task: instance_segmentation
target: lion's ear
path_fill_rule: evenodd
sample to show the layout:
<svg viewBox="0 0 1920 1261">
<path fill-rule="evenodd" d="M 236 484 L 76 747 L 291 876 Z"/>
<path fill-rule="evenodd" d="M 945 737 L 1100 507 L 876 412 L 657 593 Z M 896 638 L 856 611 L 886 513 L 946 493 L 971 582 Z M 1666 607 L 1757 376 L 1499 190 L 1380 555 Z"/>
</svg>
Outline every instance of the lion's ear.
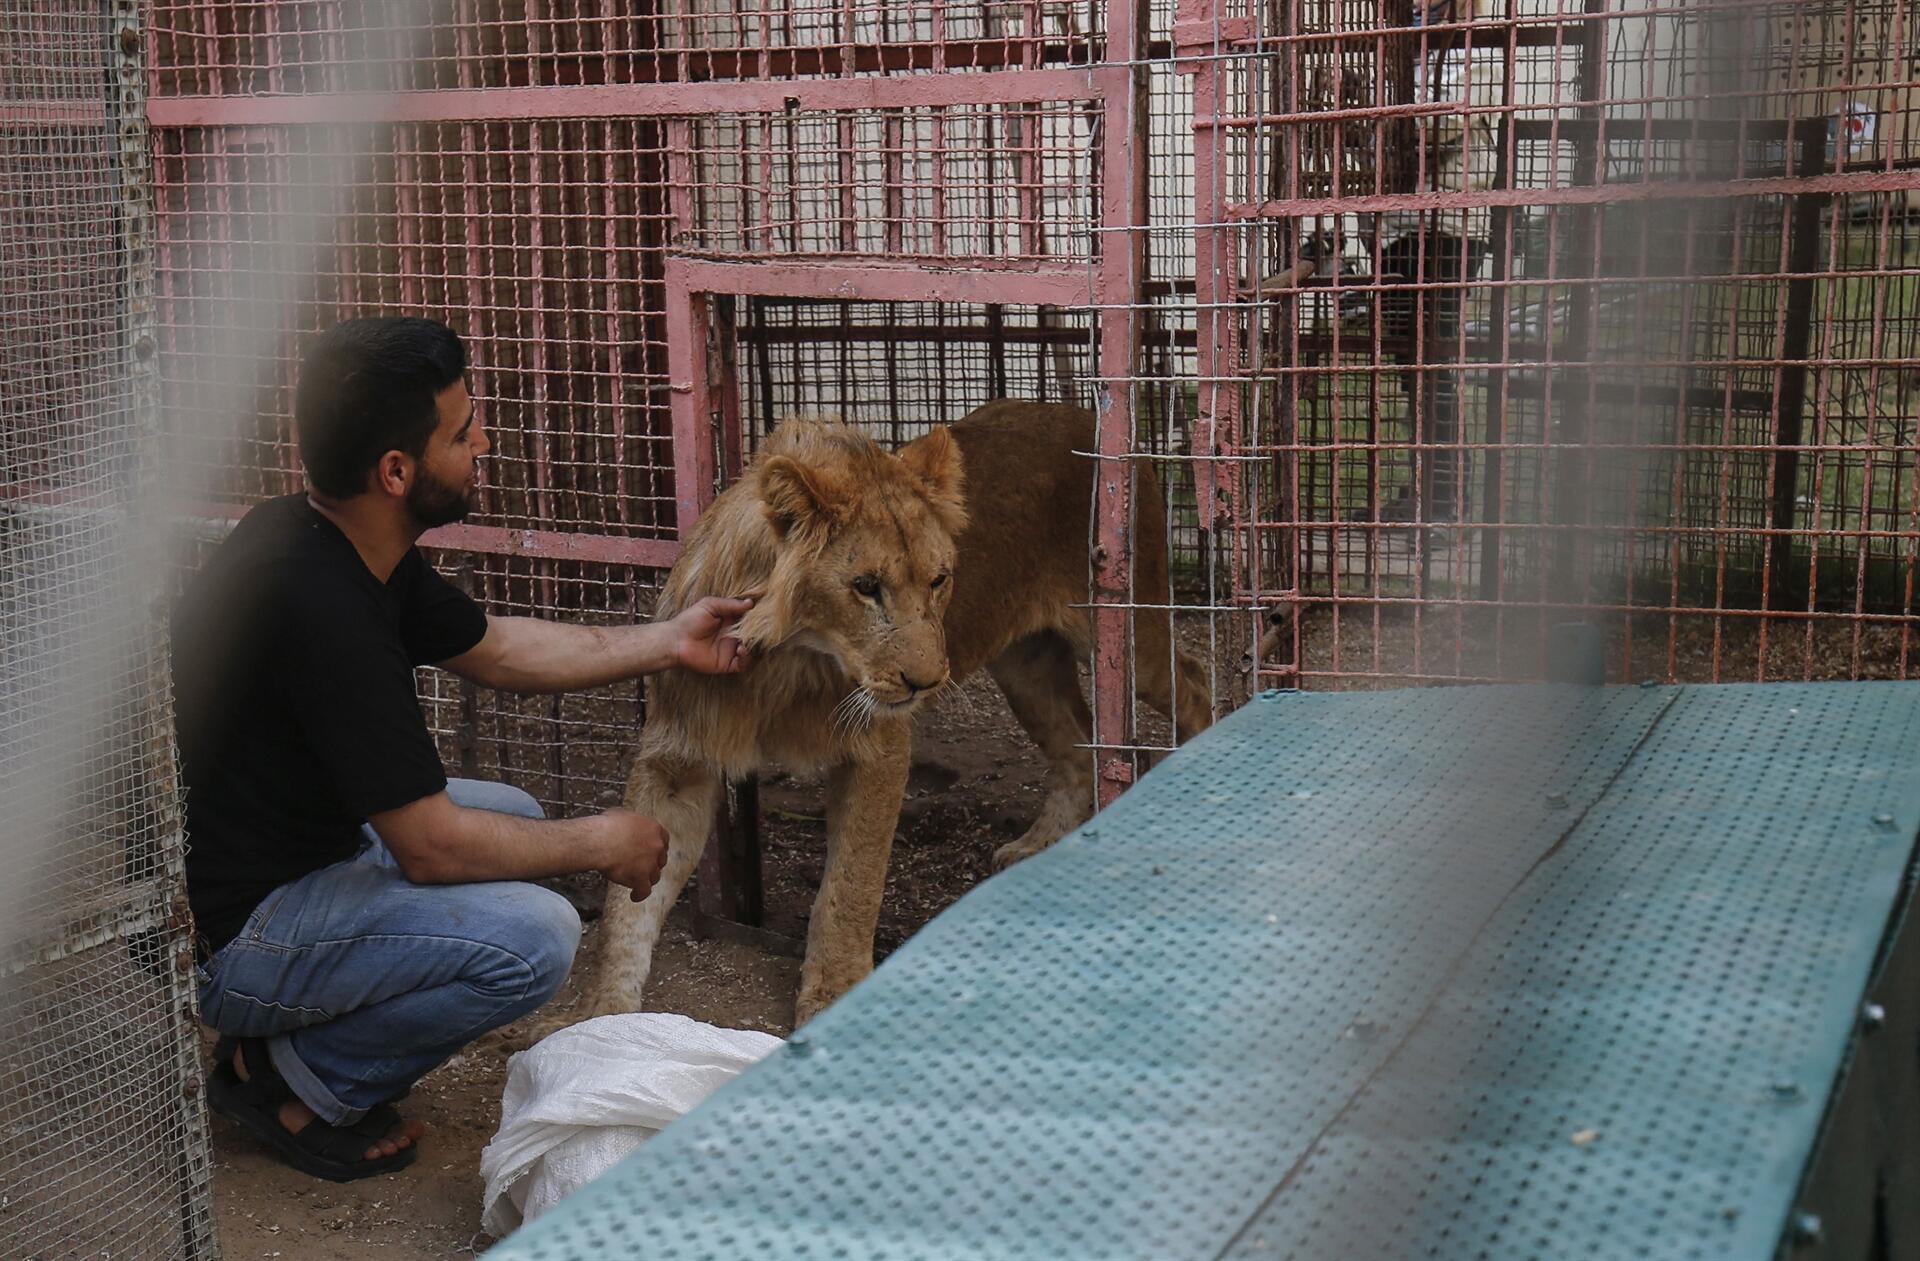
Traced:
<svg viewBox="0 0 1920 1261">
<path fill-rule="evenodd" d="M 760 466 L 760 491 L 768 518 L 782 534 L 832 528 L 846 520 L 851 502 L 837 479 L 816 468 L 811 468 L 788 456 L 772 456 Z"/>
<path fill-rule="evenodd" d="M 920 484 L 928 500 L 950 533 L 958 534 L 966 520 L 964 496 L 964 459 L 960 448 L 947 427 L 939 426 L 899 450 L 898 457 Z"/>
</svg>

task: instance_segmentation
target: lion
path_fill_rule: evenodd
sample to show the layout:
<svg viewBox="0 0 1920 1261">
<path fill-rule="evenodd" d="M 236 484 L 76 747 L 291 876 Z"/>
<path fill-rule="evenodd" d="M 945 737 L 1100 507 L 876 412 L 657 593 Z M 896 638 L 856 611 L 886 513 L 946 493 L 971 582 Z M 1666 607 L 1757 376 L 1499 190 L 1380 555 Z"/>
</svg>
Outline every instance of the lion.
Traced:
<svg viewBox="0 0 1920 1261">
<path fill-rule="evenodd" d="M 952 684 L 984 666 L 1049 764 L 1048 793 L 1031 828 L 994 855 L 999 868 L 1043 850 L 1092 814 L 1091 720 L 1077 669 L 1091 654 L 1088 547 L 1093 465 L 1094 416 L 1069 406 L 999 400 L 890 453 L 854 428 L 834 422 L 789 419 L 769 438 L 745 472 L 698 521 L 668 578 L 657 615 L 668 617 L 704 595 L 752 596 L 757 602 L 735 632 L 755 653 L 752 667 L 738 676 L 667 672 L 655 680 L 624 804 L 661 822 L 671 839 L 662 877 L 642 903 L 618 886 L 608 889 L 598 981 L 587 1005 L 596 1015 L 637 1010 L 664 919 L 699 863 L 724 780 L 772 763 L 828 774 L 828 853 L 807 936 L 795 1019 L 802 1024 L 869 973 L 888 860 L 909 772 L 912 716 Z M 1212 720 L 1207 669 L 1173 643 L 1169 610 L 1139 610 L 1134 623 L 1136 694 L 1173 721 L 1182 741 Z M 1151 468 L 1138 462 L 1133 537 L 1138 591 L 1167 591 L 1165 517 Z"/>
</svg>

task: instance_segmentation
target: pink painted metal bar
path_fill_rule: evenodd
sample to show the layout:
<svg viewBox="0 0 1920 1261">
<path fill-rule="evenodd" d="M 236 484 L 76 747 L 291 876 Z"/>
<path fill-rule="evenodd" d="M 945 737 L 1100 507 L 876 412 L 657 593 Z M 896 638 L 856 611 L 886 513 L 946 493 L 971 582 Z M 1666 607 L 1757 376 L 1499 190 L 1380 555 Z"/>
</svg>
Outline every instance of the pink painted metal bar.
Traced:
<svg viewBox="0 0 1920 1261">
<path fill-rule="evenodd" d="M 662 569 L 671 567 L 683 544 L 673 539 L 637 538 L 596 534 L 508 528 L 461 523 L 432 528 L 419 539 L 419 545 L 431 549 Z M 197 504 L 176 506 L 177 515 L 212 521 L 238 521 L 250 510 L 251 504 Z M 0 487 L 0 501 L 40 501 L 31 494 L 12 495 Z"/>
<path fill-rule="evenodd" d="M 883 242 L 887 252 L 898 255 L 903 249 L 905 205 L 904 148 L 904 119 L 900 110 L 888 110 L 883 118 Z"/>
<path fill-rule="evenodd" d="M 533 497 L 538 520 L 555 521 L 557 501 L 553 489 L 551 384 L 553 376 L 547 315 L 548 289 L 546 273 L 547 245 L 540 187 L 545 183 L 545 163 L 538 124 L 528 131 L 528 157 L 534 188 L 526 218 L 530 243 L 530 279 L 534 300 L 532 304 L 533 407 L 531 436 Z M 555 590 L 551 575 L 543 574 L 537 578 L 540 602 L 549 608 L 555 605 Z"/>
<path fill-rule="evenodd" d="M 601 188 L 599 256 L 603 282 L 603 327 L 607 345 L 612 351 L 609 359 L 611 375 L 607 383 L 607 402 L 612 420 L 613 457 L 616 500 L 622 524 L 630 520 L 629 471 L 627 428 L 629 409 L 627 405 L 624 356 L 621 352 L 621 293 L 624 287 L 615 265 L 618 231 L 618 210 L 614 189 L 614 154 L 606 155 Z"/>
<path fill-rule="evenodd" d="M 278 97 L 191 96 L 154 99 L 149 106 L 149 120 L 156 128 L 285 125 L 337 122 L 416 122 L 521 119 L 662 117 L 785 111 L 788 107 L 812 110 L 872 109 L 1099 99 L 1107 72 L 1099 69 L 986 71 L 978 74 L 763 82 L 647 83 L 596 86 L 454 90 L 384 94 L 331 93 Z"/>
<path fill-rule="evenodd" d="M 662 569 L 672 566 L 682 546 L 678 540 L 622 537 L 602 534 L 510 529 L 463 524 L 438 527 L 421 538 L 422 546 L 488 554 L 512 555 Z"/>
<path fill-rule="evenodd" d="M 834 300 L 1031 304 L 1085 307 L 1090 291 L 1085 264 L 1010 264 L 1002 268 L 955 267 L 943 270 L 938 263 L 900 264 L 788 260 L 777 262 L 740 262 L 670 256 L 666 265 L 669 282 L 694 291 L 755 296 L 816 298 Z"/>
<path fill-rule="evenodd" d="M 708 349 L 709 311 L 708 291 L 693 286 L 669 264 L 667 282 L 666 317 L 675 475 L 674 479 L 677 526 L 683 540 L 715 497 L 717 472 L 712 418 L 714 413 Z"/>
<path fill-rule="evenodd" d="M 1198 412 L 1190 440 L 1199 526 L 1209 531 L 1234 515 L 1235 468 L 1230 461 L 1238 441 L 1240 383 L 1229 376 L 1238 360 L 1238 313 L 1222 307 L 1237 294 L 1231 230 L 1214 226 L 1195 229 L 1196 374 L 1199 384 Z M 1196 221 L 1216 225 L 1224 215 L 1224 136 L 1217 131 L 1196 130 L 1193 165 Z M 1225 26 L 1231 21 L 1245 37 L 1248 19 L 1206 19 L 1211 0 L 1179 0 L 1175 31 L 1183 52 L 1191 48 L 1208 49 L 1227 37 Z M 1213 62 L 1183 61 L 1179 68 L 1193 75 L 1193 119 L 1211 118 L 1218 112 L 1221 68 Z"/>
</svg>

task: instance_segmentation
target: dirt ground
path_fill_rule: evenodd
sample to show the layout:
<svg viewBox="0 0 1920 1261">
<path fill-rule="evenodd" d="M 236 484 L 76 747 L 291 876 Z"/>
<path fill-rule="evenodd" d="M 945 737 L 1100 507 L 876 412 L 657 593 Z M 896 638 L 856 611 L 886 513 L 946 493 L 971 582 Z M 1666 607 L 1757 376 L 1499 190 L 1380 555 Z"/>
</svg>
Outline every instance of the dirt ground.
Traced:
<svg viewBox="0 0 1920 1261">
<path fill-rule="evenodd" d="M 403 1173 L 341 1186 L 311 1180 L 280 1165 L 246 1134 L 216 1117 L 213 1121 L 217 1214 L 223 1253 L 229 1260 L 346 1261 L 470 1258 L 494 1242 L 480 1231 L 482 1185 L 478 1157 L 497 1127 L 508 1056 L 525 1039 L 527 1026 L 577 1002 L 581 981 L 592 969 L 597 921 L 591 921 L 574 977 L 549 1009 L 478 1042 L 420 1083 L 402 1107 L 430 1126 L 419 1161 Z M 964 688 L 919 720 L 915 764 L 893 854 L 876 954 L 886 954 L 989 873 L 991 851 L 1022 831 L 1038 806 L 1044 766 L 989 683 Z M 696 940 L 685 912 L 694 897 L 689 891 L 660 946 L 648 995 L 649 1006 L 724 1026 L 787 1033 L 799 961 L 732 941 Z M 798 939 L 824 857 L 824 790 L 820 783 L 772 772 L 761 785 L 768 928 Z"/>
<path fill-rule="evenodd" d="M 401 1174 L 340 1187 L 309 1180 L 274 1163 L 253 1140 L 215 1118 L 217 1215 L 226 1257 L 308 1261 L 472 1257 L 493 1242 L 480 1232 L 479 1154 L 496 1129 L 508 1055 L 526 1040 L 527 1027 L 517 1025 L 481 1041 L 419 1084 L 405 1108 L 431 1126 L 419 1162 Z M 917 726 L 914 770 L 894 849 L 876 953 L 882 957 L 989 873 L 992 850 L 1023 831 L 1042 795 L 1043 764 L 989 683 L 976 680 L 921 718 Z M 1763 650 L 1759 620 L 1729 617 L 1716 631 L 1711 621 L 1645 618 L 1607 628 L 1609 677 L 1711 679 L 1895 677 L 1908 672 L 1912 642 L 1905 626 L 1771 624 Z M 1430 614 L 1419 624 L 1409 615 L 1347 617 L 1336 639 L 1325 609 L 1307 614 L 1308 669 L 1352 671 L 1355 685 L 1404 685 L 1405 679 L 1366 674 L 1521 675 L 1538 666 L 1538 628 L 1499 628 Z M 661 943 L 648 996 L 650 1006 L 725 1026 L 788 1033 L 798 960 L 734 941 L 696 939 L 687 913 L 690 891 Z M 768 930 L 799 940 L 825 852 L 822 784 L 775 771 L 762 780 L 761 801 Z M 539 1021 L 577 1001 L 581 981 L 593 967 L 595 923 L 591 921 L 576 976 Z M 1218 653 L 1231 704 L 1243 698 L 1246 679 L 1235 670 L 1243 647 L 1222 641 Z M 1205 642 L 1204 626 L 1183 626 L 1182 639 L 1197 649 Z M 574 889 L 591 914 L 595 890 Z"/>
</svg>

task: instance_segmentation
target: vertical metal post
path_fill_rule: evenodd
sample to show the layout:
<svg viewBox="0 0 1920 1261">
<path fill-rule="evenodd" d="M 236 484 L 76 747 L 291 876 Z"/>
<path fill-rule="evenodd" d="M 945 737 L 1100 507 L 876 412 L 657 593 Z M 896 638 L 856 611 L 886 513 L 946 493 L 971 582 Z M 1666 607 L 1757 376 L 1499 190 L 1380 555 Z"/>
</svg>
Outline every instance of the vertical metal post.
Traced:
<svg viewBox="0 0 1920 1261">
<path fill-rule="evenodd" d="M 1581 571 L 1589 550 L 1583 546 L 1588 505 L 1586 480 L 1591 470 L 1591 417 L 1595 374 L 1592 367 L 1593 317 L 1597 294 L 1592 282 L 1598 261 L 1597 231 L 1603 223 L 1602 208 L 1580 204 L 1569 209 L 1571 261 L 1558 277 L 1580 285 L 1578 294 L 1569 289 L 1567 332 L 1563 348 L 1559 395 L 1562 419 L 1554 464 L 1555 515 L 1560 526 L 1552 551 L 1551 598 L 1567 605 L 1581 604 Z M 1599 182 L 1606 127 L 1604 112 L 1597 103 L 1603 96 L 1606 0 L 1583 0 L 1583 20 L 1577 24 L 1582 44 L 1576 91 L 1582 125 L 1575 137 L 1574 185 L 1584 187 Z"/>
<path fill-rule="evenodd" d="M 160 514 L 163 454 L 155 299 L 155 221 L 147 98 L 145 7 L 131 0 L 118 0 L 99 28 L 110 44 L 105 57 L 112 68 L 104 87 L 106 125 L 98 141 L 117 156 L 119 286 L 123 313 L 120 367 L 125 381 L 128 430 L 136 454 L 126 546 L 135 550 L 127 573 L 154 581 L 167 570 L 160 546 L 169 535 Z M 196 995 L 191 972 L 192 952 L 184 873 L 185 827 L 171 716 L 168 659 L 157 614 L 145 634 L 147 690 L 140 703 L 150 708 L 146 747 L 140 751 L 150 801 L 144 803 L 158 850 L 148 876 L 167 905 L 167 952 L 186 965 L 162 971 L 178 1020 L 170 1045 L 180 1092 L 160 1105 L 178 1113 L 164 1128 L 181 1136 L 176 1170 L 182 1253 L 189 1261 L 219 1261 L 212 1209 L 211 1160 L 205 1109 L 200 1093 Z"/>
<path fill-rule="evenodd" d="M 737 345 L 737 303 L 733 295 L 714 295 L 712 302 L 713 319 L 712 324 L 713 350 L 709 367 L 713 375 L 710 385 L 714 402 L 720 455 L 720 476 L 724 484 L 732 484 L 741 474 L 745 458 L 745 445 L 741 407 Z"/>
<path fill-rule="evenodd" d="M 1101 238 L 1094 287 L 1100 322 L 1097 452 L 1093 506 L 1094 712 L 1097 803 L 1104 808 L 1134 781 L 1133 664 L 1131 659 L 1133 438 L 1139 311 L 1145 265 L 1144 227 L 1147 223 L 1147 107 L 1146 80 L 1138 59 L 1147 22 L 1144 0 L 1109 0 L 1106 9 L 1106 60 L 1102 123 Z"/>
<path fill-rule="evenodd" d="M 1489 372 L 1486 430 L 1484 441 L 1482 505 L 1478 514 L 1482 522 L 1479 586 L 1481 600 L 1498 601 L 1503 590 L 1502 547 L 1505 526 L 1504 457 L 1510 367 L 1503 366 Z M 1490 243 L 1493 285 L 1489 294 L 1488 333 L 1490 342 L 1482 355 L 1504 366 L 1511 362 L 1508 322 L 1509 283 L 1512 279 L 1514 215 L 1509 205 L 1493 206 L 1490 216 Z M 1505 24 L 1501 107 L 1496 134 L 1494 189 L 1506 192 L 1513 182 L 1513 130 L 1511 113 L 1517 58 L 1517 32 L 1513 0 L 1506 0 L 1503 16 Z M 1462 500 L 1462 524 L 1469 523 Z"/>
<path fill-rule="evenodd" d="M 699 865 L 698 908 L 704 915 L 757 928 L 764 922 L 764 909 L 757 776 L 751 775 L 725 785 L 717 805 L 714 829 Z"/>
<path fill-rule="evenodd" d="M 1239 353 L 1238 313 L 1231 309 L 1239 279 L 1234 265 L 1233 228 L 1225 226 L 1225 131 L 1220 125 L 1220 56 L 1225 46 L 1217 27 L 1218 5 L 1211 0 L 1181 0 L 1175 16 L 1180 49 L 1197 57 L 1180 68 L 1193 76 L 1195 227 L 1195 299 L 1197 315 L 1196 365 L 1198 404 L 1191 441 L 1199 527 L 1208 533 L 1235 514 L 1237 504 L 1231 456 L 1239 441 L 1240 387 L 1236 375 Z"/>
<path fill-rule="evenodd" d="M 1783 608 L 1793 551 L 1791 530 L 1795 525 L 1804 414 L 1808 390 L 1815 280 L 1813 274 L 1819 267 L 1820 224 L 1831 202 L 1829 193 L 1798 193 L 1789 200 L 1787 294 L 1778 382 L 1771 484 L 1770 536 L 1765 587 L 1767 607 Z M 1824 173 L 1827 136 L 1825 118 L 1801 119 L 1794 124 L 1792 149 L 1795 175 L 1811 179 Z"/>
<path fill-rule="evenodd" d="M 712 835 L 701 859 L 698 906 L 703 913 L 740 924 L 759 926 L 765 917 L 757 775 L 751 773 L 725 787 L 717 804 Z M 737 361 L 736 299 L 728 294 L 711 297 L 713 350 L 708 366 L 718 434 L 721 478 L 729 485 L 739 477 L 745 461 Z"/>
<path fill-rule="evenodd" d="M 712 423 L 713 410 L 708 361 L 709 302 L 706 294 L 691 290 L 673 262 L 667 264 L 667 315 L 668 361 L 675 471 L 675 498 L 678 532 L 683 542 L 715 496 L 715 450 Z"/>
</svg>

